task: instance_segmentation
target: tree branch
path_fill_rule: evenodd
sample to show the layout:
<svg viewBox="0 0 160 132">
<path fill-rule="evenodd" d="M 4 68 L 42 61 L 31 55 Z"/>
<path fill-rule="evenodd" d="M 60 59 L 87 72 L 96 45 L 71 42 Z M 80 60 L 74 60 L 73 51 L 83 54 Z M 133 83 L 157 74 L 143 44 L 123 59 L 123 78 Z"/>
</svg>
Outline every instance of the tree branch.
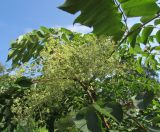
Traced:
<svg viewBox="0 0 160 132">
<path fill-rule="evenodd" d="M 147 24 L 160 16 L 160 14 L 157 14 L 156 16 L 144 23 L 139 27 L 134 30 L 130 32 L 128 32 L 128 34 L 120 41 L 119 46 L 131 35 L 136 31 L 142 28 Z"/>
<path fill-rule="evenodd" d="M 145 25 L 159 17 L 160 17 L 160 14 L 157 14 L 156 16 L 144 23 L 139 27 L 134 30 L 127 33 L 122 39 L 117 46 L 117 48 L 111 52 L 109 59 L 112 55 L 113 55 L 119 46 L 131 35 L 136 31 L 144 27 Z"/>
</svg>

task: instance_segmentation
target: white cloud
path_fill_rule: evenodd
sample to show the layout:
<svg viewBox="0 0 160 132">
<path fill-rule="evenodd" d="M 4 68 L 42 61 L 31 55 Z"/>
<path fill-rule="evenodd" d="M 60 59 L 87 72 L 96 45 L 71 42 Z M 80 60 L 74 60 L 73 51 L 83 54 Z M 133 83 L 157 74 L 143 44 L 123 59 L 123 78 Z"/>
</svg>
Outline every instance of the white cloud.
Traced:
<svg viewBox="0 0 160 132">
<path fill-rule="evenodd" d="M 84 33 L 88 33 L 92 32 L 92 28 L 91 28 L 77 24 L 73 25 L 69 25 L 59 26 L 53 26 L 53 28 L 61 28 L 62 27 L 70 30 L 74 32 Z"/>
<path fill-rule="evenodd" d="M 92 30 L 93 29 L 85 26 L 79 25 L 69 25 L 67 26 L 66 27 L 66 28 L 72 31 L 82 33 L 90 33 Z"/>
</svg>

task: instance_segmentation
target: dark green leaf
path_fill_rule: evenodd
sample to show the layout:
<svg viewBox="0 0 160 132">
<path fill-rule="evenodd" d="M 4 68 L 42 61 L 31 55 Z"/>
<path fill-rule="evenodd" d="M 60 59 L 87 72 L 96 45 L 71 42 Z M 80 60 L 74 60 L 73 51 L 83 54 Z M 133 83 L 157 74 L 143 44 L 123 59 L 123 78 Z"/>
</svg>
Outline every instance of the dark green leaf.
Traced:
<svg viewBox="0 0 160 132">
<path fill-rule="evenodd" d="M 160 19 L 156 19 L 154 22 L 154 25 L 159 25 L 160 23 Z"/>
<path fill-rule="evenodd" d="M 66 2 L 61 6 L 59 8 L 72 14 L 74 14 L 79 11 L 81 11 L 81 13 L 76 19 L 74 22 L 75 23 L 79 23 L 86 26 L 91 27 L 93 27 L 93 32 L 98 35 L 102 35 L 112 36 L 117 40 L 119 40 L 122 36 L 124 33 L 124 25 L 121 21 L 121 15 L 118 11 L 118 9 L 113 1 L 114 0 L 80 0 L 66 0 Z"/>
<path fill-rule="evenodd" d="M 99 106 L 99 105 L 95 103 L 94 105 L 93 103 L 94 108 L 101 113 L 107 116 L 108 117 L 109 117 L 118 122 L 121 122 L 123 118 L 123 111 L 121 105 L 117 103 L 107 103 L 103 108 Z"/>
<path fill-rule="evenodd" d="M 123 1 L 123 3 L 121 5 L 126 15 L 126 16 L 131 17 L 147 16 L 155 15 L 158 12 L 159 8 L 155 1 L 156 0 L 125 0 L 127 1 Z"/>
<path fill-rule="evenodd" d="M 146 27 L 145 27 L 142 32 L 142 37 L 141 35 L 142 38 L 141 39 L 143 44 L 146 44 L 148 40 L 148 38 L 152 32 L 153 31 L 153 27 L 154 26 L 150 25 Z"/>
<path fill-rule="evenodd" d="M 77 128 L 81 130 L 83 132 L 100 132 L 102 131 L 101 124 L 102 124 L 94 109 L 91 107 L 87 107 L 89 108 L 84 108 L 78 112 L 74 121 Z"/>
<path fill-rule="evenodd" d="M 16 84 L 20 85 L 22 87 L 29 87 L 33 84 L 31 79 L 27 78 L 23 76 L 23 77 L 17 79 L 15 83 Z"/>
<path fill-rule="evenodd" d="M 135 96 L 132 97 L 133 103 L 136 108 L 141 109 L 145 109 L 149 106 L 152 101 L 154 97 L 154 93 L 151 91 L 148 91 L 140 93 Z"/>
<path fill-rule="evenodd" d="M 160 117 L 156 116 L 158 117 L 154 117 L 152 120 L 152 122 L 153 124 L 160 123 Z"/>
<path fill-rule="evenodd" d="M 134 48 L 136 43 L 137 37 L 139 33 L 141 30 L 141 28 L 142 24 L 140 23 L 136 23 L 138 24 L 133 25 L 130 30 L 130 34 L 128 38 L 128 40 L 130 43 L 131 47 L 133 47 Z"/>
<path fill-rule="evenodd" d="M 136 53 L 141 53 L 142 51 L 142 50 L 140 46 L 140 45 L 137 44 L 134 49 Z"/>
<path fill-rule="evenodd" d="M 149 42 L 152 42 L 153 44 L 154 40 L 154 36 L 149 36 L 148 38 Z"/>
<path fill-rule="evenodd" d="M 111 103 L 107 103 L 105 107 L 105 109 L 111 108 L 112 110 L 111 114 L 120 122 L 123 120 L 123 113 L 122 106 L 118 103 L 113 102 Z"/>
<path fill-rule="evenodd" d="M 151 51 L 156 50 L 160 50 L 160 46 L 154 46 L 156 47 L 152 47 Z"/>
<path fill-rule="evenodd" d="M 141 17 L 140 21 L 143 23 L 146 23 L 153 19 L 155 16 L 156 15 L 151 15 L 153 16 L 145 16 Z"/>
<path fill-rule="evenodd" d="M 138 64 L 141 65 L 142 61 L 142 57 L 139 57 L 138 60 Z"/>
<path fill-rule="evenodd" d="M 106 108 L 101 108 L 98 104 L 94 103 L 93 106 L 94 108 L 102 114 L 113 119 L 114 120 L 118 122 L 118 120 L 112 115 L 111 114 L 112 110 L 113 109 L 109 108 L 104 109 Z"/>
<path fill-rule="evenodd" d="M 74 14 L 80 10 L 82 8 L 83 4 L 84 1 L 82 0 L 83 1 L 75 0 L 66 0 L 64 4 L 58 7 L 60 9 L 68 12 L 72 14 Z"/>
<path fill-rule="evenodd" d="M 33 34 L 34 32 L 36 36 L 37 35 L 38 38 L 44 38 L 45 37 L 42 31 L 39 31 L 35 30 L 35 33 L 33 30 Z"/>
<path fill-rule="evenodd" d="M 160 42 L 160 30 L 158 31 L 157 31 L 156 35 L 156 39 L 159 44 Z"/>
<path fill-rule="evenodd" d="M 102 130 L 102 126 L 101 128 L 102 123 L 97 115 L 97 114 L 94 109 L 89 109 L 87 112 L 86 117 L 88 129 L 92 132 L 101 132 Z"/>
<path fill-rule="evenodd" d="M 8 54 L 7 61 L 11 60 L 11 59 L 17 55 L 17 52 L 19 52 L 18 48 L 17 50 L 12 51 Z"/>
<path fill-rule="evenodd" d="M 154 50 L 160 50 L 160 46 L 155 46 Z"/>
</svg>

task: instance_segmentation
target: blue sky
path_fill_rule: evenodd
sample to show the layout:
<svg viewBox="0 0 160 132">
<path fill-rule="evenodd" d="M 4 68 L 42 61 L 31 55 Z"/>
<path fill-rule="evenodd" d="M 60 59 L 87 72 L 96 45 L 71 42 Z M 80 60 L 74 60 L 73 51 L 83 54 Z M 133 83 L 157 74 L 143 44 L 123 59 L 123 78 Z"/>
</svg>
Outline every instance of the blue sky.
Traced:
<svg viewBox="0 0 160 132">
<path fill-rule="evenodd" d="M 6 60 L 11 40 L 15 39 L 20 35 L 30 31 L 34 29 L 38 29 L 40 26 L 53 27 L 57 27 L 61 26 L 66 27 L 70 29 L 77 30 L 81 30 L 82 32 L 88 28 L 82 28 L 82 29 L 75 27 L 72 26 L 73 21 L 75 17 L 75 16 L 69 14 L 58 9 L 57 6 L 58 6 L 64 2 L 64 0 L 0 0 L 0 61 L 4 64 L 6 64 Z"/>
</svg>

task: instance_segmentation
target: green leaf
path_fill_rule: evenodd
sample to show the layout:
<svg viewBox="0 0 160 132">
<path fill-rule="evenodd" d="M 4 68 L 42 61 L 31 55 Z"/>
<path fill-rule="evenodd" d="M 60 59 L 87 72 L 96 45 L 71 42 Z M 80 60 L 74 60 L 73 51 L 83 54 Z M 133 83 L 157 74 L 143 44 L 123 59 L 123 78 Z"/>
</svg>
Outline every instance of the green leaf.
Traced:
<svg viewBox="0 0 160 132">
<path fill-rule="evenodd" d="M 143 73 L 144 69 L 142 67 L 142 57 L 138 57 L 136 70 L 140 73 Z"/>
<path fill-rule="evenodd" d="M 113 1 L 113 0 L 73 0 L 66 0 L 66 2 L 58 8 L 60 9 L 68 12 L 72 14 L 74 14 L 79 11 L 82 13 L 75 19 L 74 23 L 79 23 L 86 26 L 91 27 L 93 27 L 93 32 L 98 35 L 102 35 L 113 36 L 115 40 L 119 40 L 122 36 L 124 33 L 124 25 L 121 21 L 121 13 L 118 12 L 118 7 L 116 7 L 114 2 Z"/>
<path fill-rule="evenodd" d="M 154 40 L 154 36 L 152 35 L 148 37 L 149 42 L 152 42 L 153 44 Z"/>
<path fill-rule="evenodd" d="M 156 26 L 160 24 L 160 19 L 156 19 L 154 22 L 154 26 L 155 24 Z"/>
<path fill-rule="evenodd" d="M 138 60 L 138 64 L 141 65 L 142 61 L 142 57 L 139 57 Z"/>
<path fill-rule="evenodd" d="M 121 105 L 117 103 L 107 103 L 103 108 L 99 106 L 99 105 L 95 103 L 94 105 L 93 103 L 93 107 L 98 111 L 106 116 L 111 118 L 117 122 L 121 122 L 123 118 L 123 111 Z"/>
<path fill-rule="evenodd" d="M 108 103 L 105 105 L 105 109 L 110 108 L 112 109 L 111 115 L 112 114 L 120 123 L 123 119 L 123 112 L 122 107 L 119 103 L 113 102 L 112 103 Z"/>
<path fill-rule="evenodd" d="M 156 0 L 125 0 L 127 1 L 123 1 L 123 3 L 121 3 L 122 8 L 124 11 L 126 15 L 126 16 L 131 17 L 147 16 L 155 15 L 158 12 L 159 8 L 155 1 Z"/>
<path fill-rule="evenodd" d="M 160 46 L 155 46 L 154 50 L 160 50 Z"/>
<path fill-rule="evenodd" d="M 23 77 L 17 79 L 15 83 L 16 84 L 20 85 L 22 87 L 29 87 L 33 84 L 31 79 L 27 78 L 23 76 Z"/>
<path fill-rule="evenodd" d="M 98 104 L 94 103 L 93 106 L 94 108 L 102 114 L 113 119 L 114 120 L 118 122 L 118 121 L 115 117 L 110 114 L 112 111 L 112 109 L 111 108 L 107 108 L 105 109 L 100 107 Z"/>
<path fill-rule="evenodd" d="M 39 38 L 44 38 L 45 36 L 43 32 L 41 31 L 35 30 L 32 32 L 36 34 L 35 35 Z"/>
<path fill-rule="evenodd" d="M 159 44 L 160 42 L 160 30 L 158 31 L 157 31 L 156 35 L 156 39 Z"/>
<path fill-rule="evenodd" d="M 137 53 L 141 53 L 142 51 L 142 49 L 141 49 L 140 45 L 137 44 L 134 49 L 136 53 L 137 55 Z"/>
<path fill-rule="evenodd" d="M 136 23 L 138 24 L 133 25 L 130 30 L 130 35 L 128 36 L 128 40 L 130 43 L 131 47 L 133 47 L 134 48 L 136 43 L 137 37 L 139 33 L 141 30 L 141 28 L 142 24 L 140 23 Z"/>
<path fill-rule="evenodd" d="M 156 51 L 160 50 L 160 46 L 154 46 L 156 47 L 152 47 L 151 51 L 156 50 L 158 50 Z"/>
<path fill-rule="evenodd" d="M 142 34 L 141 39 L 143 44 L 146 44 L 148 40 L 148 38 L 152 32 L 153 31 L 153 27 L 154 26 L 150 25 L 146 27 L 142 30 Z"/>
<path fill-rule="evenodd" d="M 142 71 L 144 71 L 142 67 L 138 65 L 136 68 L 136 69 L 140 74 L 144 72 Z"/>
<path fill-rule="evenodd" d="M 68 12 L 72 14 L 74 14 L 79 11 L 82 7 L 80 7 L 84 5 L 83 4 L 84 0 L 81 1 L 77 0 L 66 0 L 64 4 L 58 7 L 60 9 Z"/>
<path fill-rule="evenodd" d="M 86 107 L 88 108 L 84 108 L 78 112 L 74 121 L 77 128 L 81 130 L 83 132 L 100 132 L 102 131 L 102 127 L 101 124 L 102 124 L 94 109 L 92 108 L 94 107 Z"/>
<path fill-rule="evenodd" d="M 12 43 L 11 44 L 10 52 L 9 52 L 7 60 L 8 61 L 12 59 L 14 59 L 14 61 L 18 62 L 19 60 L 17 58 L 21 58 L 22 57 L 22 53 L 25 51 L 26 47 L 26 43 L 22 44 L 23 43 L 18 43 L 18 39 L 17 41 L 15 41 Z M 17 61 L 15 60 L 17 59 Z"/>
<path fill-rule="evenodd" d="M 102 123 L 97 115 L 97 114 L 94 109 L 90 108 L 91 109 L 88 109 L 86 116 L 87 123 L 88 129 L 92 132 L 101 132 L 102 130 L 102 126 L 101 128 Z"/>
<path fill-rule="evenodd" d="M 155 60 L 155 55 L 154 54 L 150 54 L 148 58 L 149 59 L 150 67 L 151 65 L 153 69 L 156 70 L 157 70 L 157 65 L 158 63 L 156 59 Z"/>
<path fill-rule="evenodd" d="M 153 19 L 155 16 L 156 15 L 151 15 L 153 16 L 145 16 L 141 17 L 140 21 L 143 23 L 146 23 Z"/>
<path fill-rule="evenodd" d="M 34 32 L 36 31 L 33 31 L 32 34 L 28 35 L 26 35 L 26 39 L 30 41 L 30 43 L 34 43 L 33 44 L 37 42 L 38 38 L 35 34 Z"/>
<path fill-rule="evenodd" d="M 152 101 L 154 97 L 154 93 L 151 91 L 145 91 L 147 92 L 142 92 L 132 97 L 132 100 L 135 107 L 139 109 L 143 109 L 142 110 L 147 108 L 150 104 Z"/>
<path fill-rule="evenodd" d="M 156 116 L 158 117 L 154 117 L 152 120 L 152 122 L 153 124 L 160 123 L 160 117 Z"/>
<path fill-rule="evenodd" d="M 41 26 L 40 29 L 45 33 L 49 33 L 50 34 L 51 33 L 49 29 L 43 26 Z"/>
<path fill-rule="evenodd" d="M 7 59 L 7 61 L 11 60 L 12 58 L 16 56 L 19 51 L 17 48 L 16 50 L 12 51 L 9 52 Z"/>
</svg>

